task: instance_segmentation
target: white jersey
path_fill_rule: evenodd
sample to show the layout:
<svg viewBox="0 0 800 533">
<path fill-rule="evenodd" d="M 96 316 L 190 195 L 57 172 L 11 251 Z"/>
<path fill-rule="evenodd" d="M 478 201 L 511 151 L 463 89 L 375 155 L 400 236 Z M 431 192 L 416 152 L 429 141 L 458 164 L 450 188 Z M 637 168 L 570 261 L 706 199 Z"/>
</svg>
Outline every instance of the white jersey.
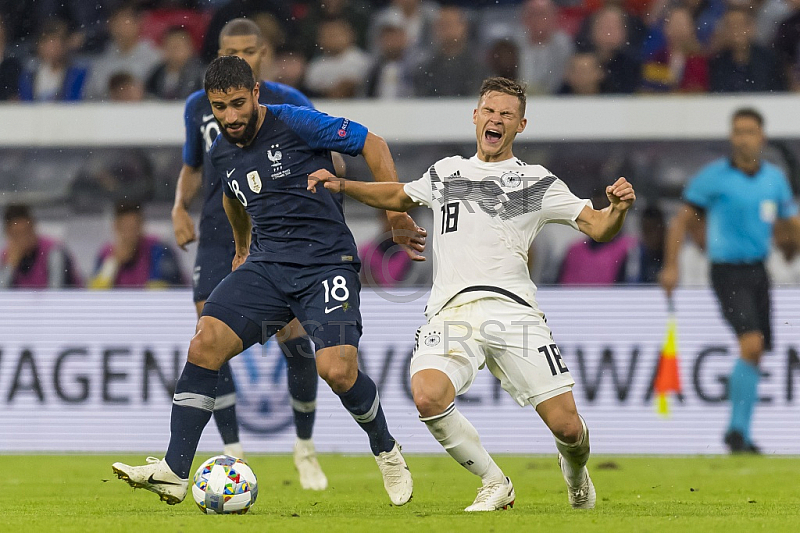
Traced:
<svg viewBox="0 0 800 533">
<path fill-rule="evenodd" d="M 469 159 L 457 156 L 443 159 L 432 165 L 423 177 L 404 186 L 405 193 L 413 200 L 432 209 L 434 216 L 433 262 L 434 266 L 433 288 L 425 312 L 429 320 L 456 297 L 459 304 L 500 293 L 518 301 L 523 301 L 536 308 L 536 288 L 530 277 L 528 269 L 528 252 L 535 237 L 547 222 L 568 224 L 577 229 L 576 220 L 583 208 L 592 202 L 574 196 L 563 182 L 540 165 L 528 165 L 516 158 L 495 162 L 483 162 L 476 155 Z"/>
</svg>

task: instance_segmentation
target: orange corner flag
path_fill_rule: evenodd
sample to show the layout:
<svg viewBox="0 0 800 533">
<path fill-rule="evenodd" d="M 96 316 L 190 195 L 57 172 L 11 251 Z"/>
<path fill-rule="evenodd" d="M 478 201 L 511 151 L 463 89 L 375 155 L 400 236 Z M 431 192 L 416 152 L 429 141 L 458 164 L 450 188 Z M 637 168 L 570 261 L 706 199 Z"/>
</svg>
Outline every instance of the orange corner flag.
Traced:
<svg viewBox="0 0 800 533">
<path fill-rule="evenodd" d="M 666 338 L 661 350 L 656 377 L 654 383 L 654 390 L 656 394 L 656 408 L 658 413 L 665 417 L 669 415 L 669 410 L 668 393 L 680 393 L 681 391 L 677 354 L 677 325 L 674 313 L 670 313 L 667 324 L 667 331 Z"/>
</svg>

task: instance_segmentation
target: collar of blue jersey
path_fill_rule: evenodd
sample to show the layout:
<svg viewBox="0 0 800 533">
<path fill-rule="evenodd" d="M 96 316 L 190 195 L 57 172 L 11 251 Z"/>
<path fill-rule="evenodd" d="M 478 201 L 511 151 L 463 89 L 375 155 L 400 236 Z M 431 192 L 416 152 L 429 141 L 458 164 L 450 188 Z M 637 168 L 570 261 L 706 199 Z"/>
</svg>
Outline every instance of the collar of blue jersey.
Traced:
<svg viewBox="0 0 800 533">
<path fill-rule="evenodd" d="M 752 178 L 756 176 L 761 170 L 763 166 L 763 162 L 759 159 L 759 165 L 755 171 L 751 173 L 747 172 L 736 165 L 732 158 L 728 157 L 728 161 L 731 168 L 738 170 L 747 176 Z"/>
</svg>

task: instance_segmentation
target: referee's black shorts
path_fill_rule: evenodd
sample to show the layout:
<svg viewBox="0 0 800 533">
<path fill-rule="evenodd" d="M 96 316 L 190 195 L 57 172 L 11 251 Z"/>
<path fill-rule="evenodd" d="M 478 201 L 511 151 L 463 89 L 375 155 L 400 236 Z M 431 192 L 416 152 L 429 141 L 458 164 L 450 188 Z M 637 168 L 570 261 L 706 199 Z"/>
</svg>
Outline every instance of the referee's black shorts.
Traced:
<svg viewBox="0 0 800 533">
<path fill-rule="evenodd" d="M 740 264 L 716 263 L 711 264 L 711 281 L 725 319 L 731 325 L 738 336 L 747 332 L 758 331 L 763 334 L 765 350 L 771 350 L 772 346 L 770 311 L 769 279 L 763 262 Z"/>
</svg>

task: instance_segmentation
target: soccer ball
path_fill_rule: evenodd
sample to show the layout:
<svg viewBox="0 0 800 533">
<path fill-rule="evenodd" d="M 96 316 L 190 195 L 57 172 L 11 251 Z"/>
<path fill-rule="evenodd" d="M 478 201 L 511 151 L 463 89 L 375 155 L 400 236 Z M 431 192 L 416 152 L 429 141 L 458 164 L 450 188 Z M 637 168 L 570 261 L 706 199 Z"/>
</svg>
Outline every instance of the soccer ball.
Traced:
<svg viewBox="0 0 800 533">
<path fill-rule="evenodd" d="M 192 485 L 192 494 L 196 503 L 202 512 L 209 514 L 243 514 L 247 512 L 256 500 L 258 492 L 257 480 L 253 470 L 242 460 L 228 455 L 218 455 L 207 460 L 195 472 Z"/>
</svg>

